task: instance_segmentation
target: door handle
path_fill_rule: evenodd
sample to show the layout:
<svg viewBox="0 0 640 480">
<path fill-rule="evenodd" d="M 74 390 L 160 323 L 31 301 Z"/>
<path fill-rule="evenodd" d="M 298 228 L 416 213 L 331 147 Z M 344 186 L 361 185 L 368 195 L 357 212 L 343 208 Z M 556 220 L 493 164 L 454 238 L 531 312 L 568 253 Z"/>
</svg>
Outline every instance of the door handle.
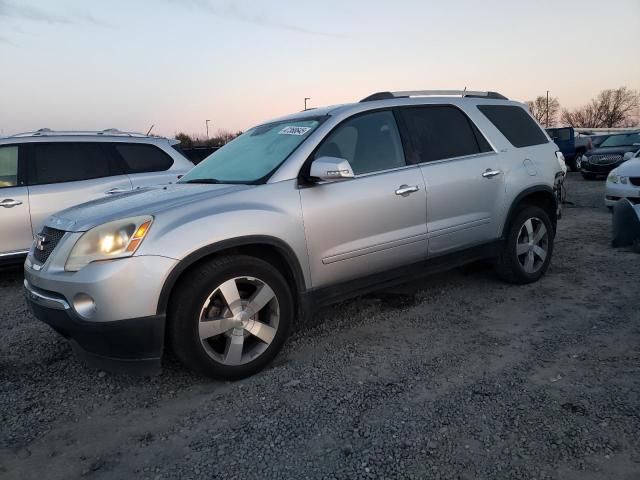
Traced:
<svg viewBox="0 0 640 480">
<path fill-rule="evenodd" d="M 21 205 L 23 203 L 22 202 L 17 200 L 11 199 L 5 199 L 0 202 L 0 206 L 4 207 L 5 208 L 10 208 Z"/>
<path fill-rule="evenodd" d="M 500 170 L 496 170 L 488 169 L 481 175 L 485 178 L 491 178 L 501 174 L 502 173 Z"/>
<path fill-rule="evenodd" d="M 395 192 L 396 195 L 406 197 L 410 195 L 410 194 L 418 191 L 420 187 L 416 186 L 401 185 Z"/>
<path fill-rule="evenodd" d="M 127 190 L 119 188 L 113 188 L 109 190 L 104 193 L 108 195 L 113 195 L 118 194 L 131 192 L 131 190 Z"/>
</svg>

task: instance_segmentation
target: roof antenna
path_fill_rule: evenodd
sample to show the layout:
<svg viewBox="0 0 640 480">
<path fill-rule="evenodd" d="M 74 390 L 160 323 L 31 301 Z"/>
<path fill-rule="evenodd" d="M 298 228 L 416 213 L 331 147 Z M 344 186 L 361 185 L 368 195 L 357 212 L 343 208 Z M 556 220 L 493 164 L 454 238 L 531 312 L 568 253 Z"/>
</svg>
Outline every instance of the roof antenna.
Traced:
<svg viewBox="0 0 640 480">
<path fill-rule="evenodd" d="M 462 96 L 464 98 L 466 96 L 467 86 L 465 86 L 463 91 Z"/>
<path fill-rule="evenodd" d="M 149 136 L 150 134 L 150 133 L 154 127 L 156 125 L 152 124 L 146 135 Z"/>
</svg>

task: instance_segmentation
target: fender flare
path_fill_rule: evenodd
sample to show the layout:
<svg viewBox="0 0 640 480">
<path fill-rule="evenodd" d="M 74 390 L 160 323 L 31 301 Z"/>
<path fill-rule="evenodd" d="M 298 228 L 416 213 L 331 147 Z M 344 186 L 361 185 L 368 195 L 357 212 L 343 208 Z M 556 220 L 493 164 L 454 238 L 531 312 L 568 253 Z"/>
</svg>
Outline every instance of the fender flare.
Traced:
<svg viewBox="0 0 640 480">
<path fill-rule="evenodd" d="M 541 192 L 545 193 L 557 208 L 557 199 L 552 188 L 547 185 L 535 185 L 524 190 L 518 194 L 511 204 L 501 233 L 501 237 L 504 238 L 509 225 L 516 213 L 518 207 L 524 198 L 534 193 Z M 555 207 L 551 217 L 551 220 L 555 231 L 557 220 L 556 209 Z"/>
<path fill-rule="evenodd" d="M 162 288 L 158 302 L 157 309 L 157 315 L 166 314 L 170 296 L 177 281 L 186 270 L 200 260 L 206 257 L 222 251 L 234 248 L 246 246 L 267 246 L 276 248 L 285 260 L 290 269 L 293 274 L 293 278 L 297 291 L 293 293 L 299 296 L 306 290 L 303 272 L 297 257 L 291 247 L 283 241 L 275 237 L 258 235 L 250 235 L 221 241 L 201 248 L 189 254 L 176 265 L 169 274 Z"/>
</svg>

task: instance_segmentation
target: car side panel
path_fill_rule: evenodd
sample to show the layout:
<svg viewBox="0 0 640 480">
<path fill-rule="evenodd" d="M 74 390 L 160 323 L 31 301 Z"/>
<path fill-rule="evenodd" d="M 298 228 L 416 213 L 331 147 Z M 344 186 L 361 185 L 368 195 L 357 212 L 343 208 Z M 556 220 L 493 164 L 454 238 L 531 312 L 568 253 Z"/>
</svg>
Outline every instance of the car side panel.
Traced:
<svg viewBox="0 0 640 480">
<path fill-rule="evenodd" d="M 33 239 L 29 210 L 29 200 L 28 191 L 26 186 L 15 186 L 17 187 L 0 188 L 0 202 L 4 200 L 19 202 L 19 204 L 14 206 L 0 206 L 0 262 L 4 256 L 19 252 L 23 253 L 29 250 Z"/>
<path fill-rule="evenodd" d="M 32 228 L 35 233 L 40 232 L 45 221 L 52 214 L 69 207 L 108 196 L 106 192 L 112 189 L 119 189 L 130 192 L 132 185 L 127 175 L 114 176 L 95 179 L 33 186 L 28 186 Z"/>
</svg>

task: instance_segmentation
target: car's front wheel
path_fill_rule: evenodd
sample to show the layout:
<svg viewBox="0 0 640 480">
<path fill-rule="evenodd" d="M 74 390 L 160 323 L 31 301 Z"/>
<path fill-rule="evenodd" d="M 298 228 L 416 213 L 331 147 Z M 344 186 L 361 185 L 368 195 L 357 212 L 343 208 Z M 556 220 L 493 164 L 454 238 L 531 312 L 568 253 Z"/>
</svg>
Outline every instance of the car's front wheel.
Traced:
<svg viewBox="0 0 640 480">
<path fill-rule="evenodd" d="M 291 289 L 279 271 L 270 264 L 257 258 L 239 255 L 219 257 L 197 266 L 189 271 L 181 281 L 171 299 L 168 321 L 169 334 L 174 353 L 188 367 L 207 376 L 226 379 L 238 379 L 252 375 L 262 369 L 275 357 L 286 341 L 294 316 L 294 304 Z"/>
<path fill-rule="evenodd" d="M 549 216 L 545 210 L 536 206 L 528 205 L 521 209 L 515 216 L 509 227 L 505 240 L 504 246 L 496 265 L 496 271 L 501 278 L 512 283 L 523 284 L 535 282 L 546 272 L 550 263 L 553 251 L 554 239 L 554 230 Z"/>
</svg>

